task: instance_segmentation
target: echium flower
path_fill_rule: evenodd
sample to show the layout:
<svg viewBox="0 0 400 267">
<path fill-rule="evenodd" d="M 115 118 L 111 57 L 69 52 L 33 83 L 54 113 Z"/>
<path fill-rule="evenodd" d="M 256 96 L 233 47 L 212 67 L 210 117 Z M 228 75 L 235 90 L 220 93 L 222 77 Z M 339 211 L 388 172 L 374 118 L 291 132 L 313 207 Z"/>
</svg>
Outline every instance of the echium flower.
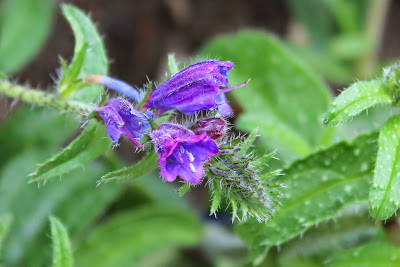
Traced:
<svg viewBox="0 0 400 267">
<path fill-rule="evenodd" d="M 224 94 L 226 92 L 242 87 L 248 83 L 248 81 L 240 85 L 231 88 L 227 87 L 228 81 L 227 76 L 227 72 L 234 66 L 234 62 L 224 61 L 210 60 L 194 64 L 182 70 L 171 77 L 150 94 L 143 107 L 146 108 L 158 109 L 158 112 L 161 114 L 169 110 L 176 109 L 187 115 L 191 115 L 200 110 L 217 109 L 220 114 L 224 116 L 232 115 L 232 111 Z"/>
<path fill-rule="evenodd" d="M 203 166 L 205 161 L 219 152 L 218 148 L 215 142 L 204 132 L 198 136 L 192 131 L 182 126 L 173 124 L 163 124 L 156 130 L 154 130 L 149 134 L 157 152 L 160 156 L 158 163 L 161 169 L 160 173 L 163 178 L 170 182 L 174 181 L 178 176 L 191 183 L 196 184 L 202 179 L 204 171 Z"/>
<path fill-rule="evenodd" d="M 97 109 L 97 112 L 101 117 L 107 129 L 108 134 L 113 141 L 118 144 L 118 141 L 121 136 L 125 136 L 130 138 L 137 146 L 141 147 L 140 141 L 143 137 L 145 133 L 146 129 L 150 127 L 150 125 L 148 121 L 148 117 L 152 117 L 152 114 L 148 111 L 146 115 L 138 111 L 136 111 L 128 101 L 122 98 L 115 98 L 105 103 L 105 105 Z"/>
</svg>

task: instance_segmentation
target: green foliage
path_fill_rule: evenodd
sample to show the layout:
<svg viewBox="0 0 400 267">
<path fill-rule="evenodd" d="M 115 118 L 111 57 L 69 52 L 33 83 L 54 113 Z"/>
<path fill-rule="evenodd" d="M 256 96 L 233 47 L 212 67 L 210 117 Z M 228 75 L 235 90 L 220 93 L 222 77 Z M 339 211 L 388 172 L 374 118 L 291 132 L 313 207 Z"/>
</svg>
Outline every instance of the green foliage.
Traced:
<svg viewBox="0 0 400 267">
<path fill-rule="evenodd" d="M 373 182 L 370 192 L 370 206 L 371 214 L 376 218 L 381 220 L 386 219 L 393 215 L 400 206 L 400 127 L 400 116 L 393 117 L 381 127 L 379 138 L 379 148 L 377 157 Z"/>
<path fill-rule="evenodd" d="M 111 181 L 120 181 L 126 179 L 136 179 L 142 177 L 150 172 L 156 167 L 157 161 L 159 157 L 157 153 L 153 150 L 150 150 L 145 157 L 137 163 L 129 167 L 126 167 L 122 169 L 111 172 L 103 176 L 99 181 L 99 183 L 105 183 Z"/>
<path fill-rule="evenodd" d="M 167 206 L 145 206 L 137 210 L 133 210 L 116 215 L 112 218 L 97 227 L 84 241 L 78 248 L 76 252 L 76 257 L 77 265 L 90 267 L 91 266 L 132 266 L 137 264 L 146 257 L 166 248 L 176 248 L 192 246 L 198 243 L 200 239 L 201 230 L 201 226 L 191 214 L 185 210 L 182 210 Z"/>
<path fill-rule="evenodd" d="M 9 214 L 2 214 L 0 217 L 0 263 L 2 258 L 2 256 L 1 258 L 3 244 L 5 240 L 9 230 L 12 220 L 12 216 Z"/>
<path fill-rule="evenodd" d="M 10 74 L 17 72 L 35 56 L 44 43 L 53 25 L 52 21 L 56 11 L 57 1 L 53 0 L 5 0 L 0 3 L 0 71 Z"/>
<path fill-rule="evenodd" d="M 378 135 L 374 134 L 357 137 L 352 143 L 341 142 L 327 149 L 316 153 L 295 162 L 291 166 L 284 170 L 285 175 L 278 180 L 285 185 L 286 190 L 282 190 L 285 197 L 281 200 L 282 206 L 276 213 L 274 219 L 266 224 L 260 224 L 253 220 L 238 225 L 237 229 L 239 234 L 246 242 L 255 246 L 269 246 L 278 245 L 302 233 L 317 223 L 333 217 L 341 210 L 348 205 L 364 201 L 368 199 L 368 184 L 371 180 L 374 158 L 377 148 L 375 144 Z"/>
<path fill-rule="evenodd" d="M 320 122 L 331 98 L 329 91 L 313 72 L 284 47 L 280 41 L 263 32 L 251 31 L 243 31 L 237 34 L 220 37 L 209 43 L 201 52 L 204 57 L 218 58 L 235 62 L 235 67 L 229 74 L 230 84 L 238 84 L 252 77 L 251 81 L 244 89 L 236 90 L 231 93 L 238 102 L 244 111 L 238 118 L 236 126 L 241 130 L 250 131 L 258 127 L 261 143 L 265 148 L 278 149 L 278 157 L 286 161 L 292 160 L 300 156 L 305 156 L 321 144 L 328 141 L 323 139 L 328 132 L 322 126 Z"/>
<path fill-rule="evenodd" d="M 369 267 L 400 266 L 400 247 L 389 244 L 383 243 L 371 243 L 358 247 L 350 249 L 335 254 L 329 262 L 328 267 L 344 267 L 348 266 L 357 267 Z"/>
<path fill-rule="evenodd" d="M 74 119 L 68 116 L 59 114 L 59 112 L 52 110 L 40 108 L 35 108 L 24 106 L 15 111 L 0 127 L 0 146 L 3 151 L 7 151 L 7 153 L 0 153 L 0 165 L 4 164 L 10 159 L 25 149 L 39 147 L 46 151 L 48 151 L 58 145 L 73 134 L 76 123 Z"/>
<path fill-rule="evenodd" d="M 318 227 L 312 228 L 305 232 L 301 239 L 294 239 L 282 245 L 280 249 L 279 262 L 289 259 L 306 258 L 311 258 L 321 263 L 325 262 L 332 254 L 344 249 L 354 247 L 376 236 L 378 231 L 375 222 L 371 219 L 366 219 L 368 216 L 368 209 L 367 205 L 362 205 L 358 204 L 349 206 L 339 213 L 339 215 L 333 220 L 318 225 Z"/>
<path fill-rule="evenodd" d="M 95 26 L 88 16 L 80 10 L 70 5 L 63 5 L 62 10 L 64 15 L 70 24 L 74 34 L 75 42 L 74 56 L 72 60 L 71 65 L 67 68 L 63 66 L 63 70 L 68 72 L 63 74 L 60 86 L 60 93 L 67 96 L 71 94 L 73 98 L 84 102 L 95 102 L 100 96 L 102 92 L 102 86 L 96 85 L 86 85 L 82 87 L 72 86 L 76 84 L 76 79 L 81 80 L 90 74 L 102 74 L 106 75 L 108 71 L 108 61 L 102 40 L 102 39 Z M 80 75 L 76 75 L 78 71 Z"/>
<path fill-rule="evenodd" d="M 73 259 L 71 243 L 69 239 L 68 233 L 65 227 L 58 219 L 54 217 L 50 217 L 51 229 L 51 233 L 53 245 L 53 260 L 52 267 L 73 267 Z"/>
<path fill-rule="evenodd" d="M 35 182 L 40 182 L 45 181 L 55 176 L 61 175 L 70 171 L 71 170 L 90 162 L 106 151 L 111 146 L 111 140 L 107 137 L 107 133 L 104 125 L 98 123 L 96 120 L 92 119 L 79 136 L 58 154 L 39 166 L 37 170 L 31 175 L 30 183 Z"/>
<path fill-rule="evenodd" d="M 325 126 L 333 126 L 352 118 L 352 117 L 358 115 L 362 111 L 378 104 L 388 104 L 392 103 L 392 97 L 390 93 L 387 84 L 384 80 L 374 80 L 367 82 L 363 81 L 357 82 L 342 92 L 331 104 L 328 111 L 325 115 L 324 122 Z"/>
</svg>

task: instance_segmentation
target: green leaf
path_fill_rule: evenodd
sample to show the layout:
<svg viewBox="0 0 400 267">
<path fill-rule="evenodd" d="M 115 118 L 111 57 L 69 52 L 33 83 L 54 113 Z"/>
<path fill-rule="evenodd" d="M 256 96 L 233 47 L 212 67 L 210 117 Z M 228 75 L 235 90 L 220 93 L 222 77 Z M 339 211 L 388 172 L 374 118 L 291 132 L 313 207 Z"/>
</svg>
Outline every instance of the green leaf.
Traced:
<svg viewBox="0 0 400 267">
<path fill-rule="evenodd" d="M 307 258 L 311 258 L 318 259 L 321 263 L 326 261 L 327 258 L 338 251 L 356 246 L 375 237 L 378 233 L 378 228 L 374 220 L 368 218 L 369 212 L 367 203 L 360 205 L 360 204 L 348 206 L 336 217 L 328 222 L 319 224 L 318 227 L 313 228 L 304 233 L 301 239 L 294 239 L 284 244 L 280 249 L 280 259 Z"/>
<path fill-rule="evenodd" d="M 105 126 L 92 119 L 81 134 L 72 142 L 58 154 L 39 166 L 37 170 L 31 175 L 30 183 L 35 182 L 40 182 L 45 181 L 55 176 L 61 175 L 73 169 L 88 163 L 106 151 L 111 146 L 111 140 L 105 136 L 107 136 Z"/>
<path fill-rule="evenodd" d="M 8 74 L 12 74 L 19 70 L 31 60 L 36 55 L 43 45 L 53 25 L 52 21 L 54 17 L 57 4 L 56 0 L 6 0 L 1 2 L 0 7 L 0 70 Z"/>
<path fill-rule="evenodd" d="M 0 216 L 0 263 L 2 258 L 1 256 L 2 252 L 3 244 L 9 231 L 10 226 L 12 221 L 12 216 L 9 214 L 4 214 Z"/>
<path fill-rule="evenodd" d="M 192 214 L 185 210 L 180 210 L 173 207 L 163 206 L 146 206 L 137 210 L 133 210 L 122 214 L 114 215 L 111 219 L 100 225 L 85 239 L 83 244 L 76 251 L 77 266 L 97 267 L 108 266 L 134 266 L 140 261 L 148 256 L 166 248 L 174 248 L 191 246 L 195 244 L 200 240 L 201 232 L 201 226 Z"/>
<path fill-rule="evenodd" d="M 245 241 L 255 247 L 260 246 L 266 246 L 279 245 L 292 238 L 302 233 L 317 223 L 333 217 L 345 207 L 351 204 L 366 201 L 368 197 L 368 189 L 374 163 L 374 156 L 377 150 L 376 143 L 377 133 L 360 136 L 351 143 L 341 142 L 321 151 L 311 155 L 304 159 L 295 162 L 282 172 L 287 175 L 280 177 L 279 182 L 286 186 L 287 190 L 282 190 L 284 197 L 281 201 L 282 207 L 278 209 L 273 219 L 266 224 L 259 224 L 254 219 L 238 226 L 238 232 Z"/>
<path fill-rule="evenodd" d="M 355 267 L 373 267 L 400 266 L 400 248 L 396 246 L 391 245 L 384 243 L 370 243 L 359 247 L 350 249 L 340 252 L 333 256 L 331 260 L 328 265 L 330 267 L 344 267 L 348 266 Z"/>
<path fill-rule="evenodd" d="M 54 217 L 50 217 L 51 228 L 51 232 L 53 247 L 53 260 L 52 267 L 68 267 L 73 266 L 73 256 L 72 249 L 67 230 L 64 226 L 58 219 Z"/>
<path fill-rule="evenodd" d="M 69 68 L 72 70 L 79 68 L 80 72 L 77 78 L 79 79 L 83 79 L 90 74 L 99 74 L 106 75 L 108 71 L 108 61 L 102 39 L 94 24 L 87 15 L 77 8 L 73 6 L 64 4 L 62 7 L 63 14 L 69 22 L 74 34 L 75 40 L 74 57 Z M 84 102 L 95 102 L 100 96 L 102 92 L 102 86 L 96 85 L 87 85 L 78 89 L 74 93 L 73 98 Z M 81 55 L 82 50 L 85 46 L 87 43 L 88 47 L 82 64 Z M 82 65 L 81 69 L 78 65 Z"/>
<path fill-rule="evenodd" d="M 386 83 L 382 80 L 375 80 L 371 81 L 365 81 L 357 82 L 345 90 L 337 97 L 334 100 L 329 107 L 329 111 L 325 114 L 324 123 L 325 126 L 333 126 L 345 121 L 357 115 L 362 111 L 379 104 L 391 104 L 393 100 Z"/>
<path fill-rule="evenodd" d="M 105 175 L 101 178 L 99 182 L 103 183 L 111 181 L 119 181 L 127 179 L 136 179 L 141 177 L 151 172 L 157 165 L 157 161 L 159 157 L 157 153 L 153 149 L 147 153 L 147 155 L 137 163 L 135 165 L 111 172 Z"/>
<path fill-rule="evenodd" d="M 393 215 L 400 206 L 400 116 L 396 116 L 388 120 L 381 128 L 379 138 L 379 148 L 376 162 L 375 173 L 372 186 L 370 192 L 370 196 L 369 200 L 371 213 L 375 218 L 383 220 L 388 218 Z"/>
<path fill-rule="evenodd" d="M 4 262 L 6 266 L 45 266 L 50 261 L 46 256 L 51 254 L 48 235 L 48 217 L 53 214 L 62 220 L 68 227 L 72 239 L 80 239 L 95 220 L 105 213 L 109 206 L 120 194 L 123 187 L 118 184 L 112 184 L 96 189 L 96 181 L 101 174 L 110 170 L 96 162 L 86 165 L 85 170 L 77 170 L 65 175 L 61 181 L 55 179 L 40 187 L 27 183 L 26 175 L 41 161 L 45 159 L 50 152 L 42 149 L 29 149 L 9 160 L 6 165 L 1 168 L 0 177 L 0 214 L 12 214 L 14 219 L 7 239 L 4 245 Z"/>
<path fill-rule="evenodd" d="M 73 134 L 76 123 L 76 121 L 70 116 L 63 115 L 56 111 L 50 109 L 34 108 L 27 106 L 23 106 L 6 119 L 0 127 L 0 146 L 4 152 L 0 154 L 0 166 L 4 164 L 15 155 L 26 149 L 40 148 L 44 151 L 51 153 L 55 146 L 62 142 Z"/>
<path fill-rule="evenodd" d="M 331 99 L 329 90 L 313 72 L 294 55 L 277 39 L 263 32 L 251 31 L 242 31 L 237 34 L 220 37 L 209 43 L 201 52 L 204 57 L 218 58 L 235 62 L 235 68 L 229 72 L 230 85 L 240 84 L 252 77 L 251 82 L 246 86 L 228 94 L 232 94 L 244 111 L 237 120 L 237 128 L 250 132 L 258 127 L 261 144 L 266 148 L 278 149 L 279 157 L 287 161 L 306 155 L 321 144 L 326 131 L 321 124 L 321 119 Z"/>
</svg>

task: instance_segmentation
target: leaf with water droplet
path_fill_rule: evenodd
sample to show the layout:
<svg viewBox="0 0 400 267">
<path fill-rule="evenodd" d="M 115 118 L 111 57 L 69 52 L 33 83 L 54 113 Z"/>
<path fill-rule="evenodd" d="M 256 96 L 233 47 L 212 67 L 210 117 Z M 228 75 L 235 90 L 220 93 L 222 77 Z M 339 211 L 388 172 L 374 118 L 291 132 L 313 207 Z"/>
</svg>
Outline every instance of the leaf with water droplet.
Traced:
<svg viewBox="0 0 400 267">
<path fill-rule="evenodd" d="M 365 81 L 356 82 L 345 90 L 337 97 L 333 101 L 330 105 L 328 111 L 325 115 L 324 122 L 324 126 L 333 126 L 345 121 L 357 115 L 361 112 L 378 104 L 390 104 L 394 101 L 384 80 L 380 79 L 381 80 Z"/>
<path fill-rule="evenodd" d="M 388 120 L 381 128 L 379 138 L 379 147 L 375 169 L 375 173 L 372 186 L 370 190 L 370 195 L 369 200 L 371 213 L 375 218 L 383 220 L 388 218 L 393 215 L 400 206 L 400 116 L 395 116 Z"/>
<path fill-rule="evenodd" d="M 253 219 L 237 226 L 237 232 L 243 239 L 253 247 L 279 245 L 292 238 L 299 235 L 311 227 L 320 222 L 335 216 L 345 207 L 351 204 L 360 202 L 367 201 L 369 184 L 372 179 L 372 171 L 374 164 L 377 147 L 376 143 L 377 133 L 366 135 L 361 135 L 350 143 L 346 142 L 341 142 L 295 162 L 281 172 L 286 174 L 278 180 L 287 188 L 281 190 L 284 196 L 281 200 L 282 207 L 276 211 L 274 218 L 266 224 L 260 223 Z"/>
</svg>

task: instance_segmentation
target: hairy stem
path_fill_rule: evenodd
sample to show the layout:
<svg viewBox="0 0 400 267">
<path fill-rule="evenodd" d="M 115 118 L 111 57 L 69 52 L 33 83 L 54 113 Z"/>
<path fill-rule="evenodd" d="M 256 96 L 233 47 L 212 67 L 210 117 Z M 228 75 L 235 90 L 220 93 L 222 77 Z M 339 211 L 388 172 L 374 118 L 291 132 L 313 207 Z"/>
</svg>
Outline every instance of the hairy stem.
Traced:
<svg viewBox="0 0 400 267">
<path fill-rule="evenodd" d="M 30 89 L 26 87 L 20 85 L 16 85 L 8 81 L 4 80 L 0 80 L 0 93 L 12 98 L 20 99 L 24 102 L 41 106 L 50 107 L 60 110 L 71 111 L 84 115 L 88 115 L 95 110 L 95 106 L 93 105 L 71 100 L 59 99 L 57 95 L 51 93 L 47 93 L 41 90 L 34 89 Z"/>
</svg>

